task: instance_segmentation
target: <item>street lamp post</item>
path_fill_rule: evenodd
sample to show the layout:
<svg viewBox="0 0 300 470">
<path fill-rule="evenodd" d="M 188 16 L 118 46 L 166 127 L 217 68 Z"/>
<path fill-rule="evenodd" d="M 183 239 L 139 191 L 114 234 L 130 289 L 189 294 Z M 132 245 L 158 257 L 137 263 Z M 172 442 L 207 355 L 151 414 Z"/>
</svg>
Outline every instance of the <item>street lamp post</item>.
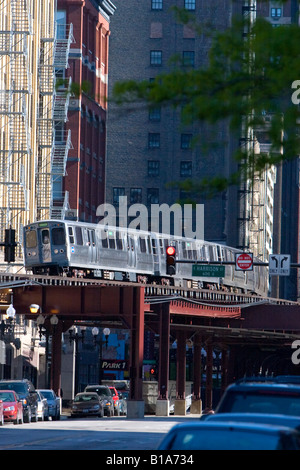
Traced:
<svg viewBox="0 0 300 470">
<path fill-rule="evenodd" d="M 110 330 L 109 328 L 105 328 L 103 329 L 103 333 L 105 337 L 105 340 L 101 340 L 101 336 L 98 340 L 97 337 L 99 333 L 99 329 L 95 326 L 92 330 L 92 332 L 94 339 L 94 344 L 99 346 L 99 384 L 101 384 L 103 379 L 102 356 L 103 358 L 103 344 L 105 344 L 107 350 L 108 340 L 108 338 L 110 334 Z"/>
<path fill-rule="evenodd" d="M 85 335 L 85 331 L 82 327 L 80 335 L 78 332 L 79 331 L 74 328 L 74 330 L 70 329 L 69 332 L 69 338 L 70 346 L 74 341 L 75 343 L 75 396 L 78 392 L 79 384 L 79 360 L 78 362 L 79 354 L 79 349 L 78 347 L 80 340 L 83 344 L 84 342 Z"/>
</svg>

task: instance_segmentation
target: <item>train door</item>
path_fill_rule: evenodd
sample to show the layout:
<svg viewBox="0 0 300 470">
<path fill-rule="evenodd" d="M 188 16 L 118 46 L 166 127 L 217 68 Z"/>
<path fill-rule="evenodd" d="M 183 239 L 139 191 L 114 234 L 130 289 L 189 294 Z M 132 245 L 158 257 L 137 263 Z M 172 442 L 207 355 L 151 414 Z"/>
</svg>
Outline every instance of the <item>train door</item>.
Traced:
<svg viewBox="0 0 300 470">
<path fill-rule="evenodd" d="M 159 260 L 159 253 L 158 240 L 154 238 L 151 238 L 152 252 L 153 256 L 154 268 L 154 275 L 159 275 L 160 271 Z"/>
<path fill-rule="evenodd" d="M 135 268 L 136 264 L 136 257 L 135 242 L 134 238 L 128 235 L 127 236 L 127 240 L 128 258 L 128 267 L 133 268 Z"/>
<path fill-rule="evenodd" d="M 89 258 L 92 264 L 97 262 L 97 252 L 95 238 L 95 231 L 92 229 L 88 229 L 87 231 L 88 243 L 90 256 Z"/>
<path fill-rule="evenodd" d="M 49 228 L 44 228 L 40 230 L 40 234 L 42 251 L 42 262 L 48 263 L 47 262 L 52 262 L 51 250 L 50 237 L 50 233 Z"/>
</svg>

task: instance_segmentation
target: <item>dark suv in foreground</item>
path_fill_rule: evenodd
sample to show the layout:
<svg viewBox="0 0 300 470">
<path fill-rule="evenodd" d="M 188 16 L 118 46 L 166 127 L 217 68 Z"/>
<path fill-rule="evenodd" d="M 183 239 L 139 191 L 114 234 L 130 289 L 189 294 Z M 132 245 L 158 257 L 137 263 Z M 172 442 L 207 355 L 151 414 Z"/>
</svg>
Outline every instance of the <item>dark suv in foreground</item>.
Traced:
<svg viewBox="0 0 300 470">
<path fill-rule="evenodd" d="M 23 406 L 23 410 L 24 422 L 30 423 L 32 421 L 37 422 L 38 418 L 37 410 L 38 408 L 38 396 L 34 387 L 32 383 L 26 379 L 21 380 L 0 380 L 0 390 L 14 390 L 22 402 Z"/>
<path fill-rule="evenodd" d="M 300 417 L 300 378 L 297 376 L 279 376 L 270 378 L 258 377 L 251 377 L 242 379 L 227 387 L 215 411 L 216 414 L 221 413 L 257 413 L 280 414 Z"/>
</svg>

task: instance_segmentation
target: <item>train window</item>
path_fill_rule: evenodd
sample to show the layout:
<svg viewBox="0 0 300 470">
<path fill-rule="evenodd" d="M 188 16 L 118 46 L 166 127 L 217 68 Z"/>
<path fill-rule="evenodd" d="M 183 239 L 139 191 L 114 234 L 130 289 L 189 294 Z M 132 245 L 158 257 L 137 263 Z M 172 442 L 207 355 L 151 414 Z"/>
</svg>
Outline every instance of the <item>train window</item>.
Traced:
<svg viewBox="0 0 300 470">
<path fill-rule="evenodd" d="M 146 253 L 146 243 L 144 238 L 142 237 L 139 238 L 140 244 L 140 249 L 142 253 Z"/>
<path fill-rule="evenodd" d="M 114 234 L 113 232 L 109 232 L 108 241 L 110 250 L 111 249 L 115 249 L 116 247 L 116 245 L 115 241 Z"/>
<path fill-rule="evenodd" d="M 186 259 L 187 257 L 186 242 L 182 242 L 183 257 L 184 258 Z"/>
<path fill-rule="evenodd" d="M 96 244 L 95 235 L 95 231 L 93 230 L 90 231 L 91 241 L 92 245 L 95 246 Z"/>
<path fill-rule="evenodd" d="M 73 244 L 74 244 L 74 240 L 75 242 L 74 238 L 73 227 L 69 227 L 68 229 L 69 239 L 70 243 Z"/>
<path fill-rule="evenodd" d="M 102 243 L 102 247 L 104 248 L 108 248 L 108 243 L 107 234 L 102 231 L 101 233 Z"/>
<path fill-rule="evenodd" d="M 41 233 L 42 239 L 42 244 L 44 244 L 45 245 L 50 243 L 49 233 L 49 229 L 44 229 L 44 231 L 43 229 Z"/>
<path fill-rule="evenodd" d="M 37 234 L 36 230 L 31 230 L 26 232 L 26 247 L 29 248 L 35 248 L 37 245 Z"/>
<path fill-rule="evenodd" d="M 116 234 L 116 245 L 118 250 L 123 250 L 123 245 L 122 234 L 118 232 Z"/>
<path fill-rule="evenodd" d="M 83 240 L 81 227 L 75 227 L 76 239 L 77 245 L 83 245 Z"/>
<path fill-rule="evenodd" d="M 53 245 L 64 245 L 65 243 L 65 232 L 63 227 L 52 228 L 52 241 Z"/>
<path fill-rule="evenodd" d="M 156 246 L 156 242 L 155 239 L 151 238 L 152 248 L 153 254 L 157 254 Z"/>
<path fill-rule="evenodd" d="M 148 253 L 150 254 L 152 253 L 152 249 L 151 244 L 150 237 L 147 237 L 147 239 Z"/>
<path fill-rule="evenodd" d="M 159 239 L 160 249 L 161 254 L 163 255 L 164 253 L 163 244 L 163 240 L 161 239 Z"/>
</svg>

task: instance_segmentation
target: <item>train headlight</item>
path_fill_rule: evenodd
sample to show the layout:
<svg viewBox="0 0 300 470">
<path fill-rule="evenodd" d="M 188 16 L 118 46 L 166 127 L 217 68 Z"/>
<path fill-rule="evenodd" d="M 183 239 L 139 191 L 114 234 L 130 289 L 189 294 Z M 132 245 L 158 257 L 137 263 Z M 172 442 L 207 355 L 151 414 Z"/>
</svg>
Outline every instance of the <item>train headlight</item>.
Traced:
<svg viewBox="0 0 300 470">
<path fill-rule="evenodd" d="M 56 248 L 54 251 L 55 254 L 58 254 L 58 250 Z"/>
<path fill-rule="evenodd" d="M 36 254 L 36 252 L 32 252 L 32 256 L 35 256 Z"/>
</svg>

